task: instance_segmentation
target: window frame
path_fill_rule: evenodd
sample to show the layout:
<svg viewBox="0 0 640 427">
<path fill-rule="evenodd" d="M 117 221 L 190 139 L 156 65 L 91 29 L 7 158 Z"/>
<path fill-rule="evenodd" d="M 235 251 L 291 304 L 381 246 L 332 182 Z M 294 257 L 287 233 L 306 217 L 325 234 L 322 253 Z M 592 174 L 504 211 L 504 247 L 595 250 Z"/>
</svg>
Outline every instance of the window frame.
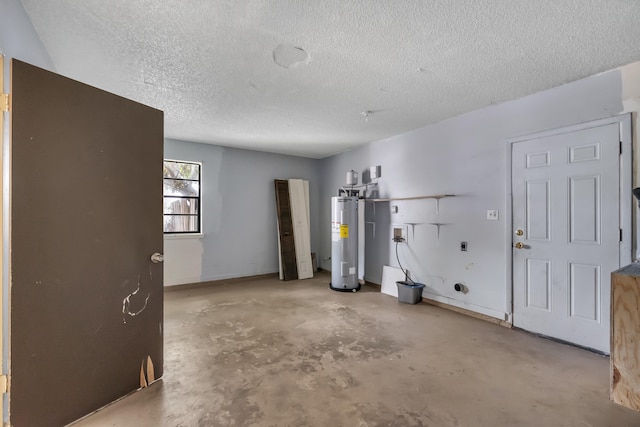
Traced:
<svg viewBox="0 0 640 427">
<path fill-rule="evenodd" d="M 202 203 L 202 186 L 203 166 L 202 162 L 187 160 L 181 160 L 166 158 L 163 161 L 163 235 L 166 237 L 180 238 L 178 237 L 194 237 L 203 236 Z M 168 178 L 164 176 L 164 162 L 169 162 L 198 165 L 199 169 L 198 179 L 199 189 L 197 197 L 164 195 L 164 181 L 167 179 L 176 180 L 176 178 Z M 167 198 L 172 198 L 197 199 L 197 214 L 193 215 L 186 215 L 166 214 L 164 210 L 164 200 Z M 197 216 L 198 231 L 164 231 L 164 218 L 167 216 Z M 178 178 L 177 180 L 196 182 L 194 179 L 182 179 Z"/>
</svg>

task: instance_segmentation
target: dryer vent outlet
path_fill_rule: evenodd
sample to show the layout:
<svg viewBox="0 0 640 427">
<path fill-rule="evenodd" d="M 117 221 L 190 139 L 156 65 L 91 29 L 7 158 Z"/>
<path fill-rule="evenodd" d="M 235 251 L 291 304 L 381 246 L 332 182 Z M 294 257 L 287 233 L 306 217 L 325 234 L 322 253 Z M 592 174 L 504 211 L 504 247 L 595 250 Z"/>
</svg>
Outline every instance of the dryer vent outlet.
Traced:
<svg viewBox="0 0 640 427">
<path fill-rule="evenodd" d="M 468 292 L 468 288 L 463 284 L 459 283 L 455 283 L 457 284 L 454 284 L 454 290 L 457 292 L 467 293 Z"/>
</svg>

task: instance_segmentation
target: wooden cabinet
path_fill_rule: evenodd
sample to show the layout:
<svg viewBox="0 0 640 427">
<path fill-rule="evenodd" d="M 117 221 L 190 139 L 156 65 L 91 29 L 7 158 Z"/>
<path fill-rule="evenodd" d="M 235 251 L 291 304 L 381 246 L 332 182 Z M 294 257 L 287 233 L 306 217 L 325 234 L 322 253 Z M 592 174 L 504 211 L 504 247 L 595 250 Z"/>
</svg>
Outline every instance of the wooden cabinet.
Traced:
<svg viewBox="0 0 640 427">
<path fill-rule="evenodd" d="M 610 382 L 610 397 L 614 402 L 640 412 L 640 263 L 632 263 L 612 273 L 611 282 L 611 317 Z"/>
</svg>

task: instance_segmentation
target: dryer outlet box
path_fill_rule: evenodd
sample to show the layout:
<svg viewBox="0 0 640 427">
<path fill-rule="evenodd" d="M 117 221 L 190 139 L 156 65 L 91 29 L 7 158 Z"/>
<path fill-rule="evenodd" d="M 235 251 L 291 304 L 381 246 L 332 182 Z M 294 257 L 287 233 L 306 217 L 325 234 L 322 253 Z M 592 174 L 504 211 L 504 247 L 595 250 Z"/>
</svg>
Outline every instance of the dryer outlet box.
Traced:
<svg viewBox="0 0 640 427">
<path fill-rule="evenodd" d="M 400 244 L 407 244 L 408 240 L 408 232 L 407 234 L 408 227 L 405 225 L 393 225 L 393 230 L 392 239 L 394 242 L 398 242 Z"/>
</svg>

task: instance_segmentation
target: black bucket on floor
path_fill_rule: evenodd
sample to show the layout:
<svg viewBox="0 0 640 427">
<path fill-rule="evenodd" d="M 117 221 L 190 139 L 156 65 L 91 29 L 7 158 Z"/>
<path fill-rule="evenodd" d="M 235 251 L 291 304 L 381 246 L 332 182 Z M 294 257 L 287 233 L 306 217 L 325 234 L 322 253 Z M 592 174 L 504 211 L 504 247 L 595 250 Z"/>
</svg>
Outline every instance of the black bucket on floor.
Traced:
<svg viewBox="0 0 640 427">
<path fill-rule="evenodd" d="M 422 292 L 425 286 L 424 284 L 419 283 L 415 283 L 407 281 L 397 281 L 398 295 L 398 301 L 404 303 L 415 304 L 421 301 L 422 297 Z"/>
</svg>

